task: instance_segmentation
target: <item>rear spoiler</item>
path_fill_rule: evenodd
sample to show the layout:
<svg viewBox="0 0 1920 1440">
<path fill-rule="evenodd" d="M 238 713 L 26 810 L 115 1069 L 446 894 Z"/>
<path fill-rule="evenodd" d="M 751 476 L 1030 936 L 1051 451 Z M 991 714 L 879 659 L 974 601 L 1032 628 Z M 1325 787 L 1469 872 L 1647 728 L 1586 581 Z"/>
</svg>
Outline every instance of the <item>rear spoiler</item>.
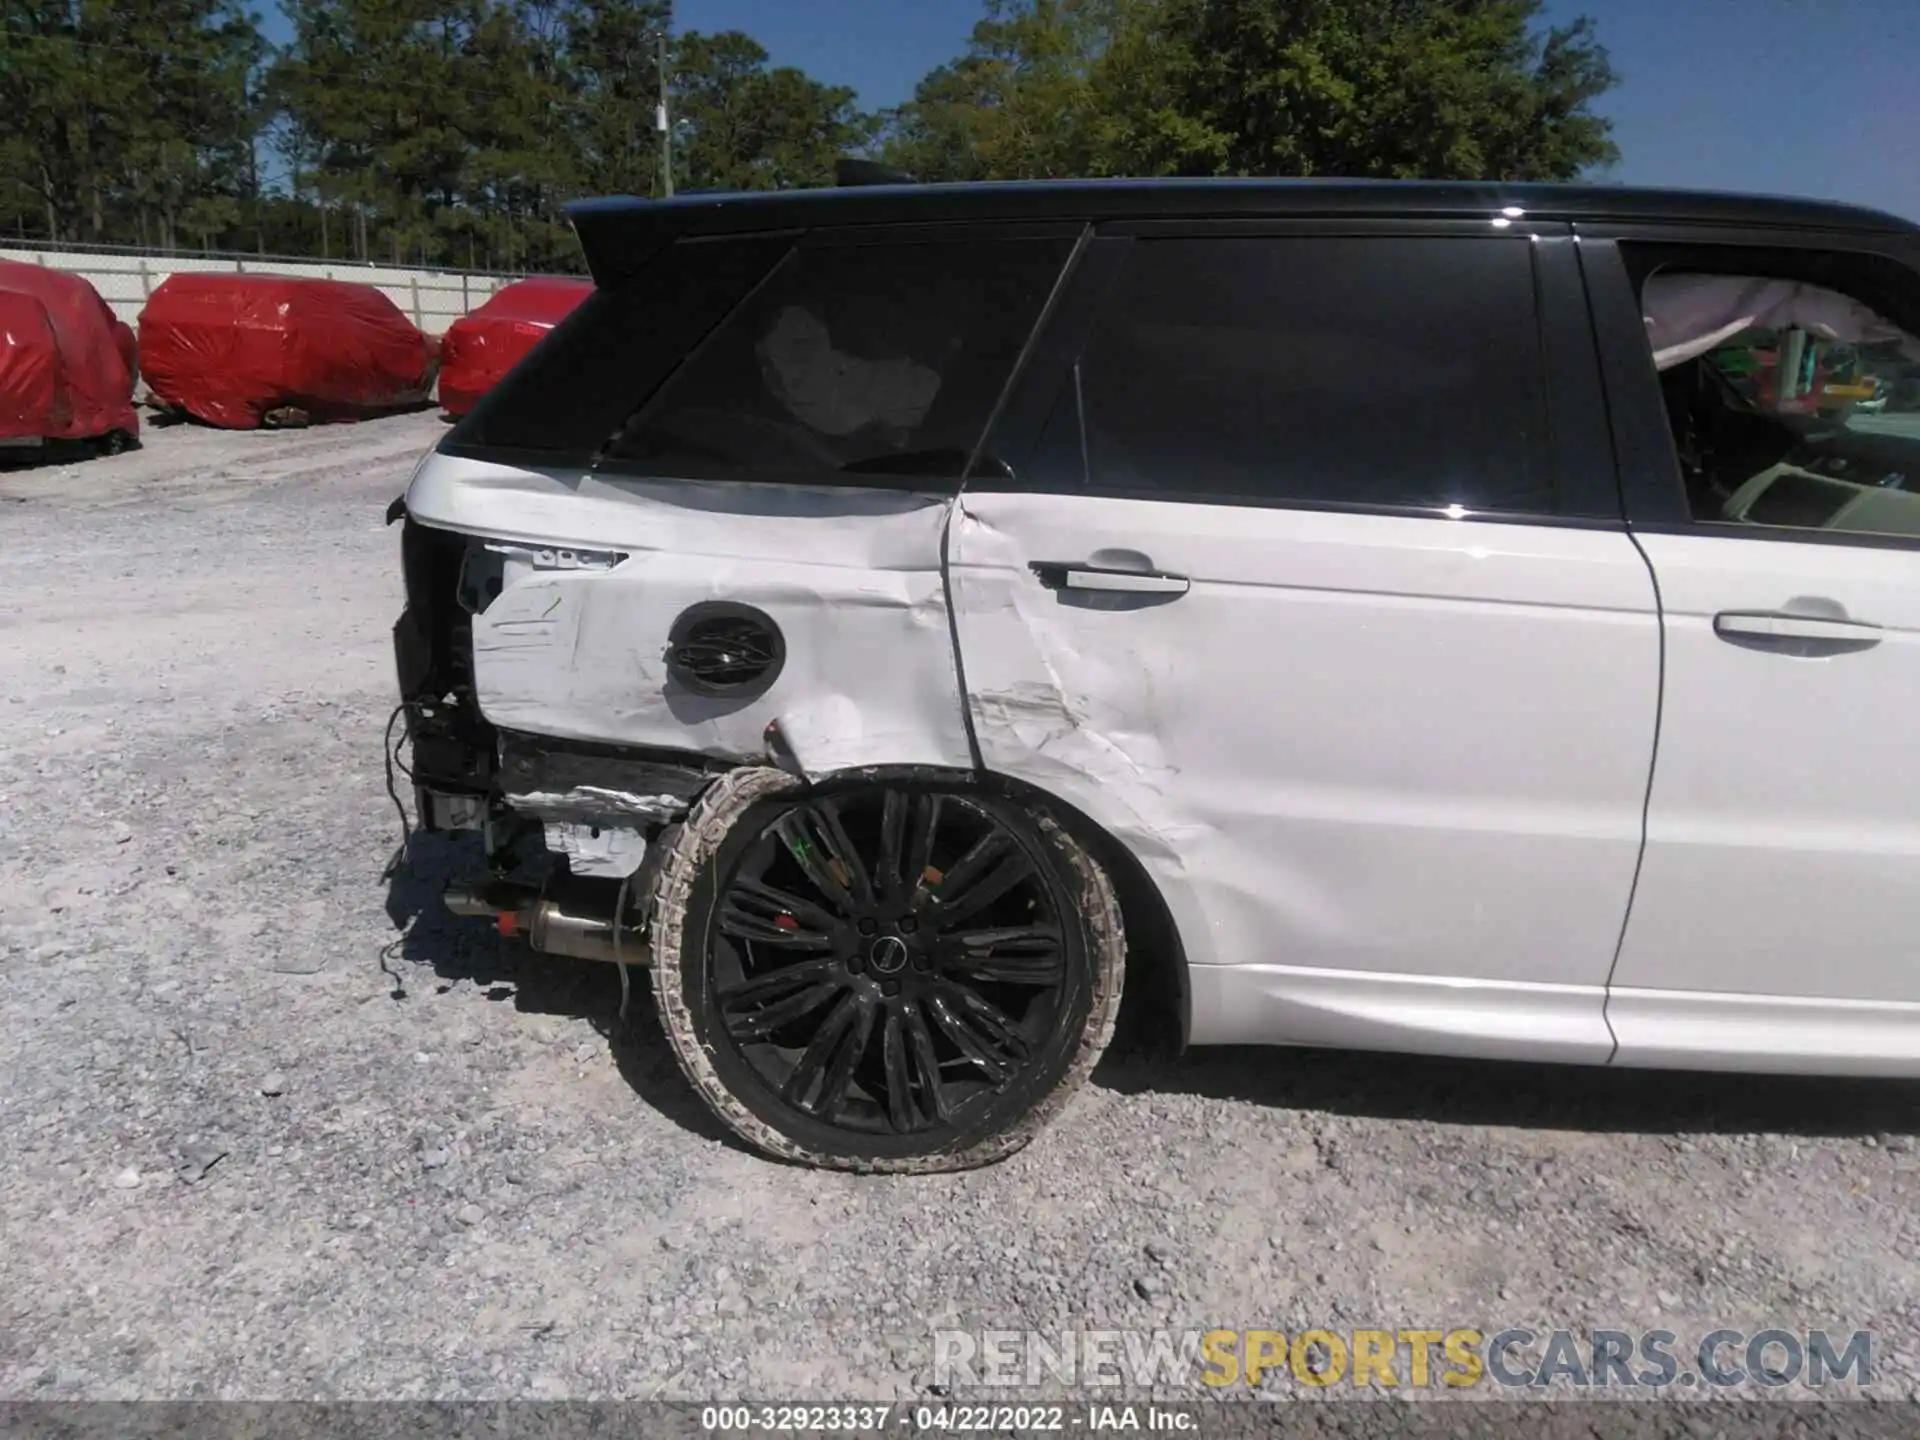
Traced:
<svg viewBox="0 0 1920 1440">
<path fill-rule="evenodd" d="M 913 185 L 915 179 L 906 172 L 866 160 L 843 158 L 835 163 L 835 187 L 810 190 L 768 191 L 685 191 L 675 198 L 658 201 L 628 196 L 585 199 L 568 206 L 565 212 L 579 239 L 590 274 L 597 286 L 606 287 L 627 278 L 682 235 L 705 231 L 719 210 L 742 211 L 763 208 L 770 212 L 785 211 L 794 200 L 831 195 L 837 189 Z M 781 214 L 772 223 L 790 224 L 793 217 Z M 748 228 L 737 223 L 721 223 L 717 229 Z"/>
</svg>

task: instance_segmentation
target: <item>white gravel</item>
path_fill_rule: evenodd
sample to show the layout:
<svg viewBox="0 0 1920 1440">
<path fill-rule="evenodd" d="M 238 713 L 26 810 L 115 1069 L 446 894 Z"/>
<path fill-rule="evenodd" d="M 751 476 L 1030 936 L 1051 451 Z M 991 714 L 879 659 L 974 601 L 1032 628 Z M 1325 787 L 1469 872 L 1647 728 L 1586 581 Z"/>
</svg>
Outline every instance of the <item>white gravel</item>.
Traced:
<svg viewBox="0 0 1920 1440">
<path fill-rule="evenodd" d="M 400 604 L 396 538 L 381 514 L 442 424 L 426 415 L 285 435 L 163 430 L 128 457 L 0 475 L 0 1361 L 0 1397 L 924 1397 L 935 1327 L 1089 1329 L 1505 1325 L 1874 1329 L 1881 1395 L 1915 1394 L 1920 1378 L 1920 1108 L 1914 1087 L 1640 1075 L 1271 1051 L 1113 1055 L 1057 1125 L 1007 1164 L 962 1176 L 867 1180 L 777 1166 L 725 1141 L 681 1079 L 642 996 L 623 1030 L 610 968 L 541 959 L 431 900 L 470 852 L 435 841 L 391 894 L 378 877 L 398 837 L 382 781 L 381 730 L 394 700 L 388 630 Z"/>
</svg>

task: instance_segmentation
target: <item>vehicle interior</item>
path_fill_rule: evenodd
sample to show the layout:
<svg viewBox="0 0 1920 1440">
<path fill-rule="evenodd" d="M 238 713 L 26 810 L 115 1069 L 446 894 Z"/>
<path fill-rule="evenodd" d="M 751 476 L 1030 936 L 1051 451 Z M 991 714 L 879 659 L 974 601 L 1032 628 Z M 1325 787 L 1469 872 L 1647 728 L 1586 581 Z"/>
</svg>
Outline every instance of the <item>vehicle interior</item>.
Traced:
<svg viewBox="0 0 1920 1440">
<path fill-rule="evenodd" d="M 1857 343 L 1821 332 L 1831 327 L 1812 325 L 1752 326 L 1712 335 L 1713 347 L 1661 369 L 1660 381 L 1692 516 L 1698 521 L 1920 536 L 1920 410 L 1908 408 L 1904 377 L 1915 341 L 1880 320 L 1872 338 Z M 1650 313 L 1649 330 L 1660 328 Z M 1649 291 L 1648 309 L 1658 308 Z"/>
</svg>

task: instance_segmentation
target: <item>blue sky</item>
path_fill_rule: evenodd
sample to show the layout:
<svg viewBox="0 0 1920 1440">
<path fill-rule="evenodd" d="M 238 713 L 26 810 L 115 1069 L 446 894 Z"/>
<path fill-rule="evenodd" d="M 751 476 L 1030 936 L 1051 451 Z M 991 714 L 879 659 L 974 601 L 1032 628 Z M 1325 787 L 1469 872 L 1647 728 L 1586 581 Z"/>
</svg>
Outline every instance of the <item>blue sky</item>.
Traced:
<svg viewBox="0 0 1920 1440">
<path fill-rule="evenodd" d="M 1599 108 L 1614 121 L 1623 161 L 1611 178 L 1624 183 L 1795 194 L 1869 204 L 1920 221 L 1920 65 L 1920 0 L 1548 0 L 1547 16 L 1561 23 L 1583 13 L 1593 15 L 1622 81 Z M 775 63 L 797 65 L 825 81 L 852 86 L 869 109 L 900 103 L 926 71 L 961 52 L 983 0 L 676 0 L 676 25 L 683 30 L 746 30 L 769 50 Z M 276 40 L 285 26 L 268 23 Z"/>
<path fill-rule="evenodd" d="M 1625 183 L 1789 193 L 1868 204 L 1920 220 L 1920 18 L 1920 0 L 1589 0 L 1584 4 L 1550 0 L 1548 14 L 1556 20 L 1591 14 L 1623 80 L 1600 107 L 1613 120 L 1623 159 L 1613 178 Z M 742 29 L 758 38 L 778 63 L 798 65 L 824 80 L 853 86 L 869 108 L 898 103 L 924 72 L 959 52 L 982 7 L 980 0 L 676 0 L 676 25 L 690 30 Z"/>
</svg>

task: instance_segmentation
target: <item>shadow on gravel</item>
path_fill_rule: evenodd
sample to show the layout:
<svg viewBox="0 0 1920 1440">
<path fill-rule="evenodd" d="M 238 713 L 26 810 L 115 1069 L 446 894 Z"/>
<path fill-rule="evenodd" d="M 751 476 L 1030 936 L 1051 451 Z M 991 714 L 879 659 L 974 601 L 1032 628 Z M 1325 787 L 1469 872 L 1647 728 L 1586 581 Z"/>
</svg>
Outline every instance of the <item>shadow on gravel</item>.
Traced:
<svg viewBox="0 0 1920 1440">
<path fill-rule="evenodd" d="M 1920 1082 L 1692 1073 L 1457 1060 L 1351 1052 L 1239 1046 L 1197 1049 L 1180 1058 L 1140 1047 L 1113 1052 L 1094 1072 L 1094 1083 L 1122 1094 L 1180 1094 L 1361 1117 L 1560 1130 L 1659 1134 L 1760 1133 L 1833 1137 L 1920 1133 Z"/>
<path fill-rule="evenodd" d="M 1920 1083 L 1622 1070 L 1265 1047 L 1206 1048 L 1175 1058 L 1137 1005 L 1124 1014 L 1116 1043 L 1094 1074 L 1094 1084 L 1125 1095 L 1178 1094 L 1364 1117 L 1559 1130 L 1660 1134 L 1767 1133 L 1812 1136 L 1920 1134 Z M 682 1129 L 746 1152 L 746 1147 L 713 1117 L 680 1073 L 660 1030 L 646 973 L 636 969 L 628 1017 L 621 1022 L 618 974 L 610 965 L 541 957 L 520 941 L 504 939 L 484 920 L 452 916 L 439 902 L 449 882 L 479 873 L 484 863 L 476 836 L 415 835 L 408 842 L 405 865 L 388 884 L 387 912 L 400 936 L 383 958 L 393 1003 L 409 1003 L 465 982 L 520 1012 L 585 1020 L 608 1042 L 620 1073 L 640 1098 Z"/>
<path fill-rule="evenodd" d="M 451 915 L 440 902 L 443 890 L 456 879 L 468 879 L 485 869 L 477 835 L 413 834 L 407 843 L 403 865 L 389 881 L 386 912 L 401 936 L 384 950 L 382 961 L 391 1003 L 411 1003 L 430 994 L 445 994 L 461 981 L 522 1013 L 584 1020 L 607 1041 L 621 1076 L 644 1102 L 684 1130 L 746 1152 L 747 1147 L 713 1117 L 682 1075 L 660 1029 L 646 971 L 634 968 L 627 1018 L 620 1019 L 620 984 L 615 966 L 541 956 L 520 940 L 505 939 L 484 919 Z"/>
</svg>

